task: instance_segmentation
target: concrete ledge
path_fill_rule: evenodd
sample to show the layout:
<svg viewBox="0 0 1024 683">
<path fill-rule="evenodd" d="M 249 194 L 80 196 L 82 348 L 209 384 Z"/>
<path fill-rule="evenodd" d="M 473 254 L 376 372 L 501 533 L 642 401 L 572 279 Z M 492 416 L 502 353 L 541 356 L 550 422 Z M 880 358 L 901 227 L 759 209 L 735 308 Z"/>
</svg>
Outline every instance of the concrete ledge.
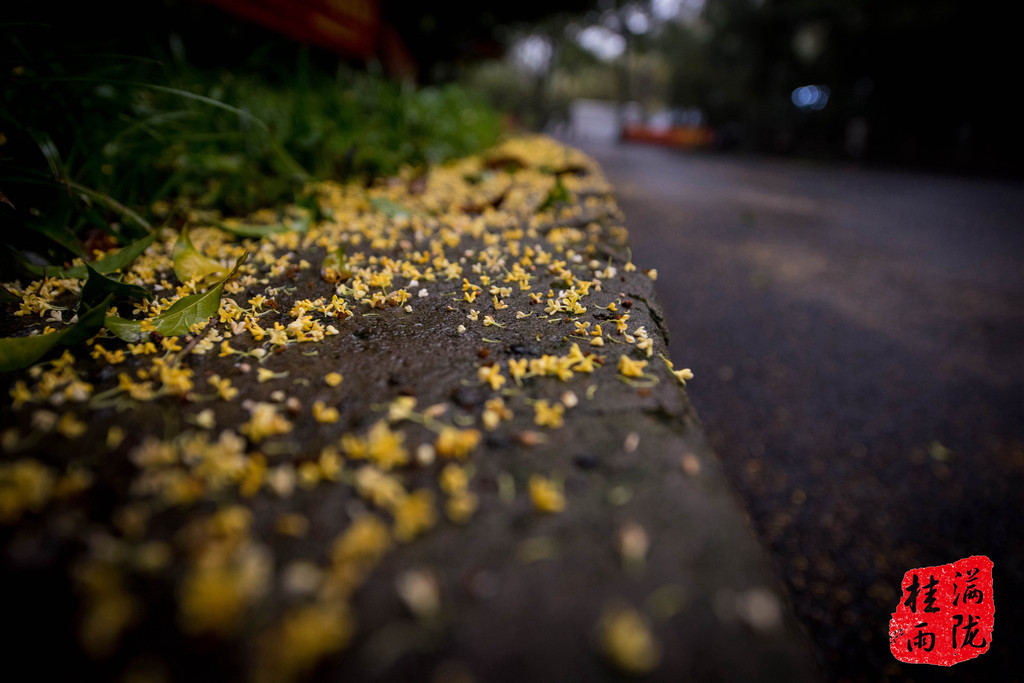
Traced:
<svg viewBox="0 0 1024 683">
<path fill-rule="evenodd" d="M 196 249 L 224 263 L 251 251 L 240 277 L 226 285 L 220 320 L 142 356 L 115 338 L 100 338 L 4 380 L 13 403 L 4 409 L 0 488 L 3 597 L 8 622 L 22 631 L 15 645 L 44 676 L 67 668 L 110 680 L 138 675 L 150 680 L 345 680 L 612 681 L 628 675 L 653 680 L 813 680 L 817 675 L 687 400 L 679 367 L 671 367 L 653 275 L 633 267 L 612 191 L 591 160 L 545 139 L 528 139 L 452 167 L 370 188 L 320 188 L 326 220 L 258 242 L 202 229 L 202 217 L 191 217 Z M 169 282 L 175 233 L 154 243 L 127 278 L 149 287 Z M 321 261 L 344 245 L 340 274 L 321 273 Z M 6 327 L 31 322 L 8 307 Z M 89 385 L 78 394 L 64 390 L 74 381 Z M 10 286 L 31 301 L 30 286 Z"/>
</svg>

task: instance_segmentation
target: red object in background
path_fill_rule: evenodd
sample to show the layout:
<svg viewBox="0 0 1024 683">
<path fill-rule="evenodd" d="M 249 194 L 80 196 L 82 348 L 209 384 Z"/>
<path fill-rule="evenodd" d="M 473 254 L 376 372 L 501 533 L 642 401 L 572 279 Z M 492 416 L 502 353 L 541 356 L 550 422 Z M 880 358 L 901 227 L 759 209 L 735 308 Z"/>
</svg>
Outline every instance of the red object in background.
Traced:
<svg viewBox="0 0 1024 683">
<path fill-rule="evenodd" d="M 900 601 L 890 622 L 890 647 L 895 658 L 902 662 L 950 666 L 976 657 L 987 651 L 991 645 L 994 627 L 993 564 L 987 556 L 972 556 L 950 564 L 914 569 L 904 574 Z"/>
<path fill-rule="evenodd" d="M 378 0 L 205 0 L 246 19 L 299 41 L 329 49 L 347 56 L 364 59 L 374 56 L 378 50 L 381 31 L 380 9 Z"/>
<path fill-rule="evenodd" d="M 701 148 L 710 147 L 714 142 L 714 134 L 712 130 L 703 126 L 675 126 L 664 129 L 655 130 L 639 125 L 626 125 L 623 129 L 623 139 L 628 141 L 648 143 L 683 148 Z"/>
</svg>

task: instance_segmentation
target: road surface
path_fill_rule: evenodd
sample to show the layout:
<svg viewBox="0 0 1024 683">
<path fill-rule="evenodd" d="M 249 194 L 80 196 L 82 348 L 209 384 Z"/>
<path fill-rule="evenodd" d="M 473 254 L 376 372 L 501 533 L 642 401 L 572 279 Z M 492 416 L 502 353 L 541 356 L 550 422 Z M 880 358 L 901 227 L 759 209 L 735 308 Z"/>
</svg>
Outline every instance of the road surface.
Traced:
<svg viewBox="0 0 1024 683">
<path fill-rule="evenodd" d="M 697 373 L 688 390 L 708 435 L 830 678 L 836 680 L 1016 680 L 1024 669 L 1016 652 L 1024 632 L 1024 542 L 1020 531 L 1024 493 L 1024 185 L 802 163 L 690 154 L 660 148 L 568 141 L 596 158 L 617 188 L 637 262 L 658 268 L 658 292 L 665 305 L 673 360 Z M 948 563 L 975 554 L 994 560 L 996 619 L 990 651 L 953 668 L 898 663 L 889 650 L 888 621 L 903 594 L 899 582 L 909 569 Z"/>
</svg>

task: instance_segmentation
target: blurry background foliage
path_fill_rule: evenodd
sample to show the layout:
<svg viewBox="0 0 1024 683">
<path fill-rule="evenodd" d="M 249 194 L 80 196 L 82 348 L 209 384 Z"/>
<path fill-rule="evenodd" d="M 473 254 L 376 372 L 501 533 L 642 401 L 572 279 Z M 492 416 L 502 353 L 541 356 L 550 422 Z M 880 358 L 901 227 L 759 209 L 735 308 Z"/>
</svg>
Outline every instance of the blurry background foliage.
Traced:
<svg viewBox="0 0 1024 683">
<path fill-rule="evenodd" d="M 105 3 L 106 13 L 94 7 L 43 7 L 46 16 L 23 7 L 0 24 L 0 216 L 4 247 L 0 262 L 5 278 L 14 274 L 19 258 L 54 263 L 138 238 L 166 216 L 154 216 L 153 204 L 163 200 L 179 210 L 198 207 L 235 215 L 302 200 L 303 187 L 312 179 L 365 180 L 394 173 L 403 165 L 429 165 L 478 151 L 496 142 L 502 126 L 499 116 L 483 101 L 457 85 L 418 88 L 384 78 L 370 65 L 349 65 L 330 54 L 296 44 L 243 22 L 211 21 L 213 9 L 186 3 L 159 3 Z"/>
<path fill-rule="evenodd" d="M 714 133 L 714 149 L 1024 178 L 1024 130 L 1010 101 L 1015 90 L 1016 26 L 999 0 L 604 0 L 520 0 L 514 3 L 488 3 L 469 12 L 458 2 L 379 0 L 382 21 L 399 36 L 425 88 L 416 89 L 385 79 L 374 62 L 346 64 L 333 54 L 303 47 L 195 0 L 101 0 L 89 3 L 54 0 L 5 7 L 0 39 L 0 221 L 4 244 L 40 261 L 61 262 L 70 255 L 138 236 L 152 220 L 155 200 L 236 214 L 300 199 L 305 180 L 324 178 L 370 178 L 391 173 L 404 163 L 430 165 L 493 143 L 501 129 L 495 108 L 526 128 L 559 130 L 572 136 L 572 101 L 583 97 L 617 103 L 620 116 L 639 110 L 649 117 L 666 114 L 688 126 L 694 115 Z M 797 107 L 794 95 L 808 86 L 827 88 L 827 107 Z M 16 263 L 9 249 L 0 249 L 1 267 Z"/>
</svg>

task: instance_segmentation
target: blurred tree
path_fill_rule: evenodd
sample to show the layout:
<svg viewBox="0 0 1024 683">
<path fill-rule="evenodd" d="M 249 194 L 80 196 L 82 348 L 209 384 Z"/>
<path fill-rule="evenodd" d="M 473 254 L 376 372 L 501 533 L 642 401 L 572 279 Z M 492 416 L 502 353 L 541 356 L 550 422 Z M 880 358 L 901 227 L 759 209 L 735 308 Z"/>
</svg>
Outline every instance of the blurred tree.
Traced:
<svg viewBox="0 0 1024 683">
<path fill-rule="evenodd" d="M 441 82 L 453 79 L 460 73 L 458 67 L 460 63 L 501 56 L 507 44 L 508 30 L 517 26 L 539 25 L 557 15 L 585 12 L 595 6 L 599 0 L 518 0 L 514 2 L 491 3 L 470 9 L 460 3 L 432 2 L 420 2 L 409 0 L 381 0 L 381 16 L 383 21 L 395 29 L 419 64 L 421 79 L 426 82 Z"/>
<path fill-rule="evenodd" d="M 925 4 L 914 0 L 706 0 L 700 26 L 673 27 L 674 36 L 663 41 L 676 63 L 673 98 L 702 98 L 713 123 L 739 131 L 745 147 L 765 151 L 834 154 L 855 151 L 850 135 L 867 133 L 862 151 L 870 159 L 965 168 L 1006 170 L 1021 169 L 1022 133 L 1005 104 L 1006 72 L 1015 62 L 1012 22 L 1006 21 L 1004 5 L 991 0 L 933 0 Z M 793 88 L 811 84 L 827 85 L 831 94 L 827 107 L 819 111 L 801 112 L 788 101 Z"/>
</svg>

